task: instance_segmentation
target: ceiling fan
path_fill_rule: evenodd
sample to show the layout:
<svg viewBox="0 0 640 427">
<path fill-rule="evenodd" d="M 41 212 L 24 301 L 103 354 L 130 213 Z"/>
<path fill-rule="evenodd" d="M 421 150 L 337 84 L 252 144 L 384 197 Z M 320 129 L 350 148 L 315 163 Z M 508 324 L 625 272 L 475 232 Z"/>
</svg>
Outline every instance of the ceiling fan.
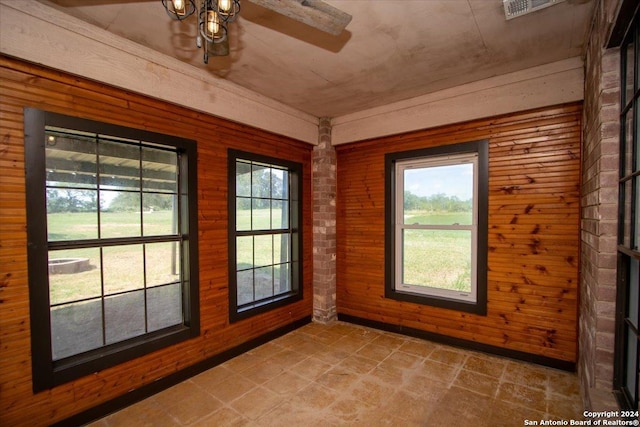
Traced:
<svg viewBox="0 0 640 427">
<path fill-rule="evenodd" d="M 216 56 L 224 56 L 229 54 L 229 47 L 227 35 L 227 24 L 233 22 L 240 13 L 240 0 L 161 0 L 166 12 L 172 19 L 183 20 L 195 13 L 198 19 L 198 26 L 197 47 L 204 47 L 204 64 L 208 63 L 209 54 Z M 250 2 L 332 35 L 340 35 L 353 17 L 321 0 L 249 0 Z"/>
<path fill-rule="evenodd" d="M 234 20 L 239 14 L 241 0 L 161 0 L 168 15 L 173 19 L 182 21 L 192 15 L 196 15 L 198 27 L 196 43 L 198 47 L 204 47 L 204 62 L 207 63 L 209 55 L 216 56 L 225 56 L 229 54 L 229 42 L 226 36 L 226 25 Z M 249 2 L 326 33 L 335 36 L 340 35 L 352 19 L 352 16 L 321 0 L 242 0 Z M 61 7 L 73 7 L 86 6 L 88 0 L 48 0 Z M 91 0 L 90 5 L 121 3 L 152 2 L 158 2 L 158 0 Z"/>
</svg>

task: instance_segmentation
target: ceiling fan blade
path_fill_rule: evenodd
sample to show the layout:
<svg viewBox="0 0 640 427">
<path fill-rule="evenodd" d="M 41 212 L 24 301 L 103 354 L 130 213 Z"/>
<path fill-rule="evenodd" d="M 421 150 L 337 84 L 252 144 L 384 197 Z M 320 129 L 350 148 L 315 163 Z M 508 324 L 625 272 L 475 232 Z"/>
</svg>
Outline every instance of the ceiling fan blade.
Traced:
<svg viewBox="0 0 640 427">
<path fill-rule="evenodd" d="M 320 30 L 335 35 L 339 35 L 351 20 L 352 16 L 320 0 L 249 0 L 258 5 Z"/>
</svg>

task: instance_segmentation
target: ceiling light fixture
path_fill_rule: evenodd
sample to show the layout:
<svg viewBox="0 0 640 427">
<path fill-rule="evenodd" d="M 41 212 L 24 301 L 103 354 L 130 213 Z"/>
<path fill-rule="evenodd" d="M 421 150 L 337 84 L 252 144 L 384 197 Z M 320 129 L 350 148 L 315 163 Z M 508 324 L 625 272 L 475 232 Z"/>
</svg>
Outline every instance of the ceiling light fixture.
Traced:
<svg viewBox="0 0 640 427">
<path fill-rule="evenodd" d="M 219 44 L 227 41 L 227 25 L 235 20 L 239 14 L 240 8 L 240 0 L 162 0 L 162 3 L 167 13 L 172 19 L 181 21 L 198 11 L 198 28 L 196 40 L 196 44 L 198 48 L 204 47 L 203 62 L 207 65 L 210 52 L 214 52 L 213 44 Z"/>
</svg>

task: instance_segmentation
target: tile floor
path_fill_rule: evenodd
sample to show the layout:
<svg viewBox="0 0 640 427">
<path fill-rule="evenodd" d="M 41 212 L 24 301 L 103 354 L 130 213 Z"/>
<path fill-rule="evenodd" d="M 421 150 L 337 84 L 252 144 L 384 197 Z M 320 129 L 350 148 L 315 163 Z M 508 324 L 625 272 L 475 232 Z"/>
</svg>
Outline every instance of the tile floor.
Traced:
<svg viewBox="0 0 640 427">
<path fill-rule="evenodd" d="M 136 404 L 93 423 L 92 427 L 119 426 L 302 426 L 306 427 L 327 426 L 523 426 L 526 420 L 562 420 L 581 419 L 582 408 L 576 374 L 447 346 L 341 322 L 329 325 L 310 324 L 246 353 Z"/>
</svg>

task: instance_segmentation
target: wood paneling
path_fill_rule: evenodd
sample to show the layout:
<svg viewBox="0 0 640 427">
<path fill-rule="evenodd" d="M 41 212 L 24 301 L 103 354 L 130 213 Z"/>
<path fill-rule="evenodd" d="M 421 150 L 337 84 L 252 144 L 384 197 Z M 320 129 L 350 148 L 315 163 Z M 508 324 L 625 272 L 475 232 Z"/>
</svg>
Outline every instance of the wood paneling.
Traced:
<svg viewBox="0 0 640 427">
<path fill-rule="evenodd" d="M 204 114 L 79 78 L 9 59 L 0 56 L 0 209 L 0 425 L 46 425 L 63 419 L 149 383 L 297 320 L 312 315 L 312 300 L 311 147 L 307 144 L 223 120 Z M 24 106 L 194 139 L 198 145 L 198 193 L 201 335 L 197 338 L 34 395 L 31 386 L 29 300 L 27 271 L 23 115 Z M 294 304 L 230 325 L 228 311 L 227 231 L 227 148 L 235 148 L 299 162 L 303 164 L 304 299 Z"/>
<path fill-rule="evenodd" d="M 581 104 L 571 104 L 404 134 L 337 147 L 338 198 L 337 203 L 337 304 L 339 313 L 379 322 L 408 327 L 470 341 L 569 362 L 577 361 L 577 313 L 579 261 L 579 216 Z M 384 298 L 384 155 L 389 153 L 483 139 L 489 140 L 488 314 L 481 316 Z"/>
</svg>

